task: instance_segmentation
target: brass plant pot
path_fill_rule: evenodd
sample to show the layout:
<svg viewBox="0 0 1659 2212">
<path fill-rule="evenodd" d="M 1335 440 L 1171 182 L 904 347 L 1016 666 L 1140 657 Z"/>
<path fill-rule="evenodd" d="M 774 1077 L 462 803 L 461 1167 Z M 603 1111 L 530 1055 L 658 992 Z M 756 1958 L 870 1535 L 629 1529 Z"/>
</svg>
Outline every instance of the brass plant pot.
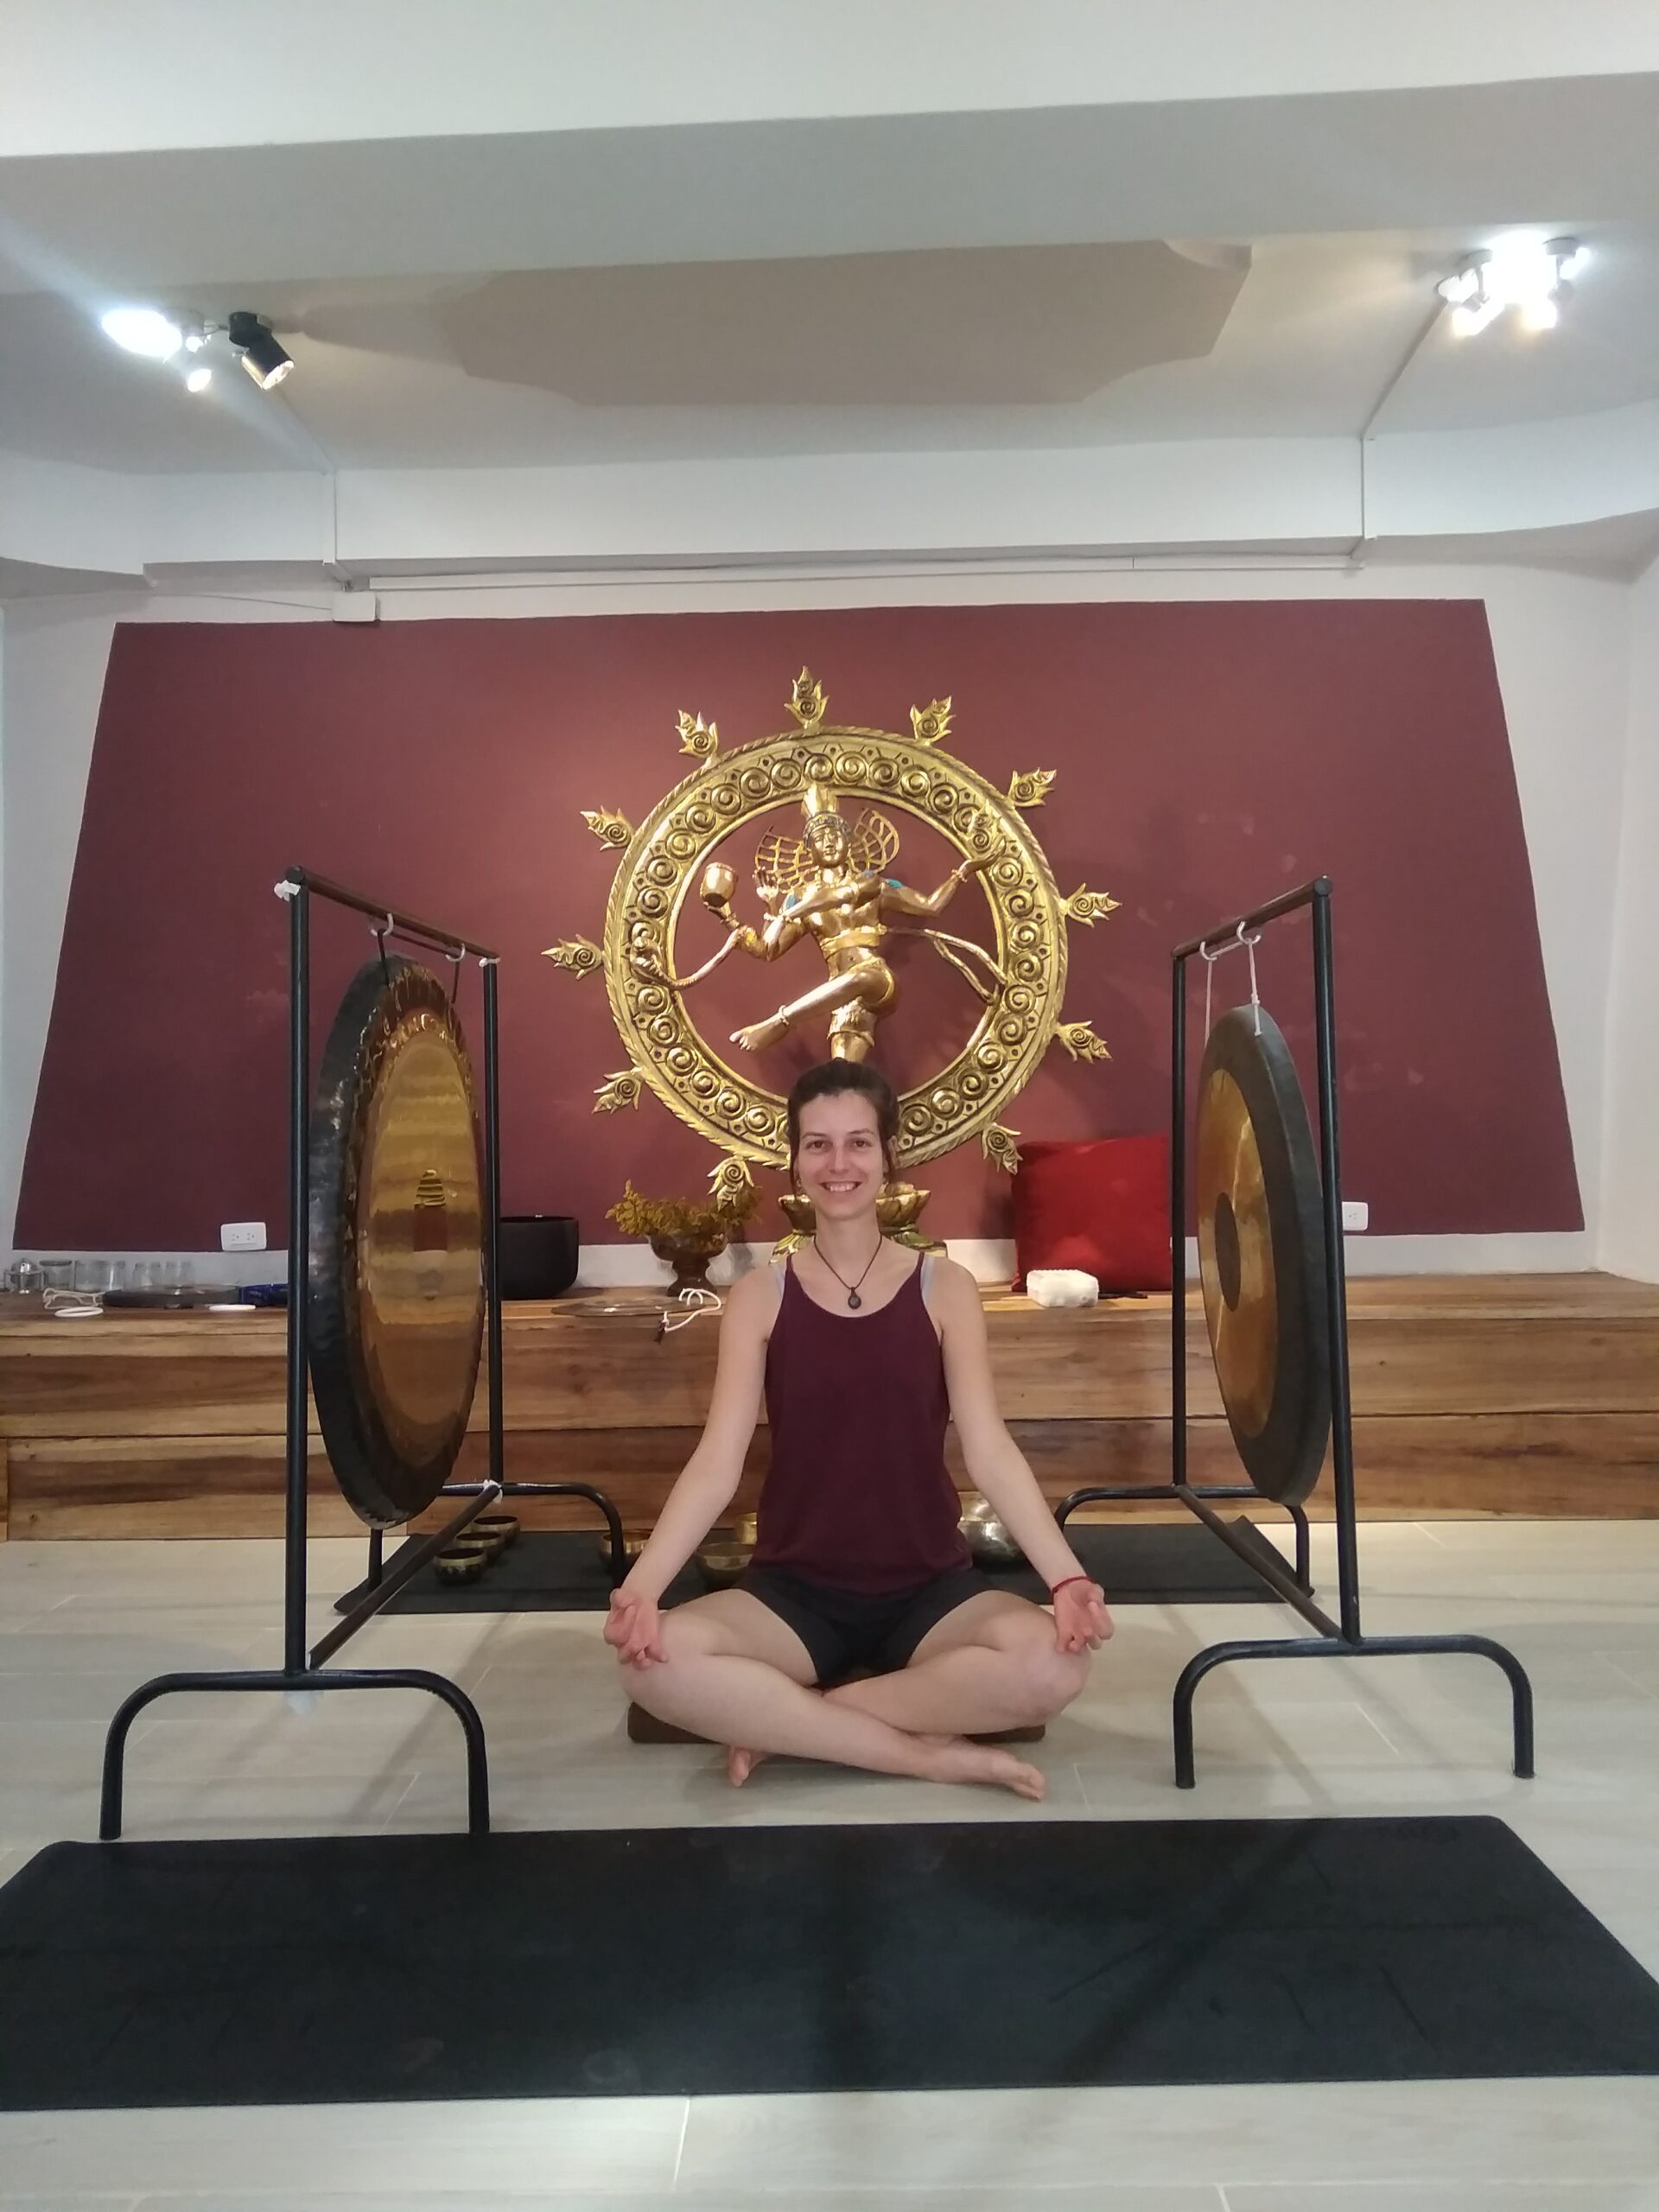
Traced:
<svg viewBox="0 0 1659 2212">
<path fill-rule="evenodd" d="M 759 1531 L 755 1515 L 741 1516 L 732 1529 L 713 1529 L 695 1557 L 704 1579 L 715 1588 L 734 1586 L 751 1562 Z"/>
<path fill-rule="evenodd" d="M 723 1230 L 681 1235 L 653 1234 L 648 1240 L 654 1255 L 675 1268 L 674 1279 L 666 1294 L 676 1297 L 687 1289 L 709 1289 L 708 1271 L 712 1262 L 726 1248 L 727 1236 Z"/>
</svg>

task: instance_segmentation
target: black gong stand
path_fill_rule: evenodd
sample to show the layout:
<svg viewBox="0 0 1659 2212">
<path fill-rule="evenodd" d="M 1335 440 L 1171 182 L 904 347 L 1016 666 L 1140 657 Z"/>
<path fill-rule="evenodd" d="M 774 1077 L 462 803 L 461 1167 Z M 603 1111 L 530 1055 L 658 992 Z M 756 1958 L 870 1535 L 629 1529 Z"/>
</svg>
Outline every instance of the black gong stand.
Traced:
<svg viewBox="0 0 1659 2212">
<path fill-rule="evenodd" d="M 1331 884 L 1322 877 L 1176 948 L 1173 957 L 1171 1188 L 1172 1261 L 1172 1476 L 1168 1485 L 1085 1488 L 1070 1494 L 1056 1510 L 1062 1525 L 1077 1507 L 1096 1501 L 1173 1497 L 1198 1517 L 1262 1580 L 1319 1632 L 1311 1638 L 1231 1640 L 1206 1647 L 1188 1662 L 1175 1687 L 1173 1708 L 1173 1757 L 1178 1787 L 1195 1786 L 1192 1702 L 1198 1683 L 1215 1668 L 1234 1661 L 1459 1654 L 1484 1656 L 1503 1669 L 1513 1695 L 1514 1772 L 1522 1779 L 1534 1775 L 1533 1697 L 1526 1671 L 1510 1649 L 1486 1637 L 1464 1633 L 1367 1636 L 1361 1619 L 1338 1147 Z M 1211 957 L 1243 941 L 1247 932 L 1304 908 L 1311 909 L 1319 1121 L 1319 1154 L 1331 1399 L 1338 1616 L 1334 1621 L 1314 1600 L 1307 1572 L 1306 1522 L 1298 1505 L 1296 1572 L 1262 1559 L 1212 1510 L 1211 1499 L 1262 1497 L 1254 1488 L 1194 1487 L 1187 1482 L 1185 1216 L 1186 1212 L 1186 964 L 1195 956 Z"/>
<path fill-rule="evenodd" d="M 612 1502 L 586 1484 L 509 1483 L 504 1478 L 501 1307 L 499 1265 L 499 1151 L 497 955 L 486 947 L 296 868 L 275 887 L 289 908 L 290 968 L 289 1211 L 288 1265 L 284 1642 L 282 1669 L 169 1673 L 144 1683 L 126 1699 L 111 1722 L 104 1751 L 99 1840 L 114 1841 L 121 1834 L 125 1746 L 132 1722 L 149 1704 L 171 1693 L 270 1691 L 290 1694 L 359 1689 L 412 1689 L 435 1695 L 454 1711 L 461 1726 L 467 1752 L 468 1827 L 474 1835 L 488 1833 L 490 1815 L 486 1737 L 476 1707 L 457 1684 L 426 1669 L 327 1669 L 326 1662 L 425 1565 L 490 1504 L 505 1495 L 581 1493 L 599 1506 L 609 1526 L 613 1579 L 627 1569 L 620 1521 Z M 484 1058 L 484 1257 L 488 1376 L 488 1474 L 484 1481 L 447 1485 L 440 1494 L 466 1501 L 442 1529 L 431 1535 L 410 1537 L 385 1561 L 381 1529 L 371 1530 L 369 1578 L 342 1603 L 344 1616 L 308 1655 L 308 1273 L 310 1191 L 309 903 L 314 897 L 372 918 L 381 943 L 391 933 L 440 952 L 453 963 L 475 957 L 482 978 Z"/>
</svg>

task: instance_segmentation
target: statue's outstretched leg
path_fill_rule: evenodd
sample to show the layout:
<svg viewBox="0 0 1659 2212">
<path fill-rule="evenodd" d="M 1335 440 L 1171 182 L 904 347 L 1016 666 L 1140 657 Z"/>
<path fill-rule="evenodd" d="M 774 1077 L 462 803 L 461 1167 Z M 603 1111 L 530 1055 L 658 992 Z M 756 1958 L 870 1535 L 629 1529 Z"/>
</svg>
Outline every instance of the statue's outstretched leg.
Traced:
<svg viewBox="0 0 1659 2212">
<path fill-rule="evenodd" d="M 731 1041 L 756 1052 L 779 1040 L 791 1027 L 817 1014 L 828 1012 L 839 1017 L 842 1012 L 868 1024 L 868 1039 L 861 1051 L 849 1053 L 836 1042 L 834 1022 L 831 1026 L 831 1051 L 836 1057 L 862 1058 L 874 1039 L 877 1011 L 893 995 L 892 977 L 885 967 L 871 961 L 841 972 L 764 1020 L 732 1033 Z"/>
</svg>

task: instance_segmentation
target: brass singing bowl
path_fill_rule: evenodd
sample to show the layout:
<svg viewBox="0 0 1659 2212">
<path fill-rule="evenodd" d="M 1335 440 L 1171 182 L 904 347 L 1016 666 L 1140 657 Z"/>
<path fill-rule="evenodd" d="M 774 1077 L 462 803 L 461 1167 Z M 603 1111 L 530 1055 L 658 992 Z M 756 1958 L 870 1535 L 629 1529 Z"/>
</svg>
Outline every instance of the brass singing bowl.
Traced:
<svg viewBox="0 0 1659 2212">
<path fill-rule="evenodd" d="M 631 1565 L 638 1561 L 649 1538 L 644 1535 L 625 1535 L 623 1541 L 623 1552 Z M 607 1530 L 600 1535 L 596 1547 L 598 1556 L 603 1564 L 610 1565 L 612 1558 L 612 1547 L 610 1535 Z"/>
<path fill-rule="evenodd" d="M 511 1545 L 517 1538 L 520 1530 L 520 1524 L 517 1517 L 510 1515 L 480 1515 L 467 1527 L 467 1535 L 474 1535 L 501 1548 Z"/>
<path fill-rule="evenodd" d="M 982 1567 L 1004 1568 L 1022 1565 L 1026 1557 L 988 1501 L 982 1498 L 962 1515 L 958 1525 L 976 1565 Z"/>
<path fill-rule="evenodd" d="M 715 1529 L 695 1556 L 704 1578 L 718 1588 L 734 1584 L 751 1562 L 758 1534 L 758 1519 L 753 1514 L 741 1516 L 732 1529 Z"/>
<path fill-rule="evenodd" d="M 437 1555 L 435 1564 L 438 1581 L 446 1584 L 465 1584 L 479 1579 L 494 1554 L 486 1548 L 478 1546 L 466 1547 L 458 1546 Z"/>
</svg>

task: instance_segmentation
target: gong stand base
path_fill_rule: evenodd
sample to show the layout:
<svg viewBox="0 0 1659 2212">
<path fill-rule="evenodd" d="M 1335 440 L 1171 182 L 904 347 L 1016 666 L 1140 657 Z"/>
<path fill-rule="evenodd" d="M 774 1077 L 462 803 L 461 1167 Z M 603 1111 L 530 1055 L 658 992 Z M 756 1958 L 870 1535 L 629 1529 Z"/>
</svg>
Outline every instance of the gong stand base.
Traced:
<svg viewBox="0 0 1659 2212">
<path fill-rule="evenodd" d="M 275 888 L 288 906 L 289 930 L 289 1205 L 288 1268 L 283 1664 L 280 1669 L 175 1673 L 156 1677 L 136 1690 L 119 1708 L 106 1734 L 102 1774 L 99 1840 L 111 1842 L 121 1836 L 125 1749 L 133 1719 L 159 1698 L 181 1693 L 276 1693 L 289 1696 L 348 1690 L 404 1689 L 430 1694 L 451 1708 L 461 1723 L 467 1757 L 469 1833 L 488 1834 L 490 1815 L 486 1738 L 477 1708 L 458 1685 L 428 1669 L 326 1669 L 325 1662 L 423 1566 L 503 1492 L 502 1344 L 498 1233 L 500 1211 L 497 956 L 486 947 L 296 868 Z M 381 943 L 391 933 L 442 952 L 456 967 L 469 956 L 478 960 L 482 976 L 484 1052 L 484 1267 L 488 1356 L 488 1477 L 446 1494 L 465 1497 L 459 1512 L 435 1535 L 409 1539 L 389 1562 L 381 1562 L 382 1530 L 371 1531 L 372 1579 L 344 1603 L 344 1617 L 308 1655 L 308 1296 L 310 1173 L 309 915 L 312 897 L 371 918 Z M 613 1510 L 613 1552 L 620 1548 L 620 1529 Z"/>
<path fill-rule="evenodd" d="M 370 1531 L 367 1569 L 363 1582 L 337 1599 L 335 1611 L 350 1616 L 370 1592 L 383 1592 L 377 1603 L 382 1605 L 400 1588 L 486 1503 L 499 1497 L 581 1496 L 594 1504 L 607 1522 L 609 1548 L 607 1567 L 613 1586 L 619 1586 L 630 1570 L 621 1518 L 613 1499 L 596 1487 L 581 1483 L 545 1483 L 505 1480 L 500 1484 L 471 1484 L 445 1485 L 442 1497 L 479 1497 L 479 1505 L 434 1538 L 409 1538 L 387 1562 L 383 1556 L 383 1531 Z"/>
<path fill-rule="evenodd" d="M 1512 1651 L 1487 1637 L 1459 1633 L 1365 1636 L 1361 1617 L 1338 1148 L 1331 885 L 1324 876 L 1176 949 L 1173 957 L 1171 1205 L 1172 1244 L 1172 1479 L 1169 1484 L 1135 1488 L 1091 1487 L 1071 1494 L 1058 1510 L 1061 1523 L 1077 1506 L 1097 1500 L 1165 1498 L 1178 1502 L 1204 1522 L 1244 1564 L 1319 1632 L 1313 1637 L 1287 1640 L 1251 1639 L 1218 1643 L 1195 1654 L 1179 1678 L 1173 1701 L 1173 1761 L 1178 1787 L 1195 1787 L 1192 1703 L 1197 1687 L 1215 1668 L 1242 1661 L 1469 1655 L 1487 1659 L 1505 1673 L 1512 1696 L 1513 1770 L 1522 1779 L 1534 1775 L 1533 1697 L 1529 1677 Z M 1188 960 L 1201 955 L 1210 959 L 1249 941 L 1248 933 L 1304 907 L 1311 911 L 1319 1118 L 1319 1165 L 1323 1222 L 1338 1618 L 1333 1620 L 1314 1600 L 1308 1567 L 1308 1530 L 1300 1497 L 1272 1499 L 1257 1489 L 1194 1488 L 1186 1482 L 1186 978 Z M 1275 1567 L 1247 1549 L 1208 1501 L 1241 1497 L 1280 1503 L 1291 1513 L 1296 1528 L 1296 1567 Z"/>
<path fill-rule="evenodd" d="M 1056 1509 L 1056 1521 L 1062 1529 L 1075 1510 L 1095 1502 L 1164 1502 L 1181 1504 L 1197 1512 L 1199 1501 L 1245 1502 L 1258 1505 L 1281 1502 L 1266 1498 L 1252 1485 L 1206 1485 L 1195 1488 L 1167 1483 L 1133 1486 L 1088 1486 L 1068 1495 Z M 1283 1504 L 1293 1522 L 1295 1551 L 1294 1581 L 1303 1595 L 1312 1597 L 1309 1522 L 1300 1503 Z M 1211 1525 L 1224 1529 L 1226 1524 L 1200 1513 Z M 1254 1570 L 1267 1579 L 1262 1563 L 1251 1560 Z M 1230 1548 L 1239 1548 L 1228 1535 Z"/>
</svg>

